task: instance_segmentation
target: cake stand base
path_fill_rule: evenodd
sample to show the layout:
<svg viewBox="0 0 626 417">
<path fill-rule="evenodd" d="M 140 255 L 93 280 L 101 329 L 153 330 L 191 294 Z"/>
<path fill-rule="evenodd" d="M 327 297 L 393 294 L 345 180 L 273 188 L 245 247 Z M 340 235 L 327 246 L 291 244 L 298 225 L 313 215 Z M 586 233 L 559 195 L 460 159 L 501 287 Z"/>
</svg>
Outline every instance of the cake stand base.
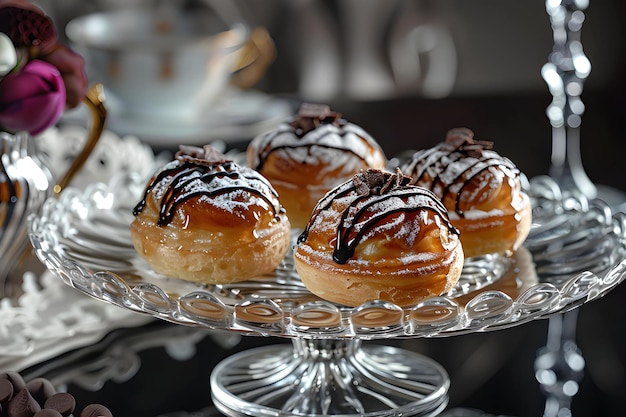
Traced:
<svg viewBox="0 0 626 417">
<path fill-rule="evenodd" d="M 444 368 L 428 357 L 404 349 L 374 344 L 362 345 L 361 340 L 293 339 L 293 346 L 286 344 L 269 346 L 243 351 L 224 360 L 216 366 L 211 375 L 211 386 L 213 402 L 220 412 L 230 416 L 334 416 L 435 416 L 444 410 L 448 402 L 449 377 Z"/>
</svg>

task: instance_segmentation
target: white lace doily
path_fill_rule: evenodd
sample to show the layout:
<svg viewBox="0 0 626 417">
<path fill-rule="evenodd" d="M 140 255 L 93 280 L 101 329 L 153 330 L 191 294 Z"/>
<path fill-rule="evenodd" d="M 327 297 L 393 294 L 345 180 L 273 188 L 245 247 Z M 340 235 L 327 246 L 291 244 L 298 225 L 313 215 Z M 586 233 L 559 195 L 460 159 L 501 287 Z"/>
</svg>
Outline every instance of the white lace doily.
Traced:
<svg viewBox="0 0 626 417">
<path fill-rule="evenodd" d="M 151 147 L 141 141 L 135 136 L 130 135 L 120 136 L 108 130 L 104 130 L 96 146 L 83 167 L 71 182 L 72 187 L 83 189 L 88 185 L 95 182 L 102 182 L 107 183 L 116 175 L 126 172 L 131 172 L 147 177 L 158 167 L 169 159 L 170 155 L 159 155 L 155 156 Z M 60 179 L 64 174 L 85 143 L 88 133 L 87 128 L 73 124 L 67 124 L 50 128 L 37 137 L 37 144 L 41 152 L 47 157 L 48 165 L 55 179 Z"/>
<path fill-rule="evenodd" d="M 0 301 L 0 369 L 9 369 L 18 371 L 69 350 L 95 342 L 115 328 L 140 326 L 154 319 L 149 316 L 126 311 L 116 306 L 88 297 L 65 284 L 46 270 L 39 278 L 33 273 L 24 274 L 23 293 L 15 303 L 6 297 Z"/>
<path fill-rule="evenodd" d="M 89 297 L 67 286 L 47 270 L 40 277 L 30 271 L 23 276 L 22 293 L 17 300 L 9 298 L 0 299 L 0 369 L 20 370 L 69 350 L 95 342 L 115 328 L 139 326 L 153 319 L 149 316 L 125 311 L 116 306 Z M 168 155 L 155 156 L 151 148 L 132 135 L 121 137 L 106 129 L 91 155 L 70 185 L 74 188 L 83 189 L 93 182 L 109 183 L 131 172 L 147 179 L 156 168 L 164 163 Z M 69 124 L 61 127 L 52 127 L 37 137 L 38 149 L 47 156 L 48 165 L 55 179 L 60 179 L 81 149 L 87 138 L 87 129 L 82 126 Z"/>
</svg>

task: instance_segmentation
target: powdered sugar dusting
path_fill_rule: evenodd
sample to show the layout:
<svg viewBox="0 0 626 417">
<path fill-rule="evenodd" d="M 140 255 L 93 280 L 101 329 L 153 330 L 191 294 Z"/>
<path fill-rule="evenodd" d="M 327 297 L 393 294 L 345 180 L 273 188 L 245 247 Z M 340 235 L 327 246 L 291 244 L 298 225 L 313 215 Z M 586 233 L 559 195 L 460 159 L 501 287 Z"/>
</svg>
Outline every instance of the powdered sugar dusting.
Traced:
<svg viewBox="0 0 626 417">
<path fill-rule="evenodd" d="M 328 256 L 329 248 L 334 248 L 333 258 L 336 263 L 359 263 L 359 259 L 351 258 L 358 244 L 360 255 L 368 259 L 389 251 L 378 249 L 387 241 L 403 242 L 396 248 L 405 247 L 406 251 L 402 249 L 392 250 L 393 263 L 407 264 L 432 260 L 438 254 L 419 252 L 410 248 L 417 247 L 422 231 L 434 228 L 439 231 L 441 246 L 447 249 L 459 244 L 456 230 L 450 225 L 445 208 L 435 196 L 427 190 L 420 187 L 398 184 L 389 188 L 380 188 L 382 184 L 393 183 L 394 174 L 383 173 L 384 177 L 371 177 L 377 183 L 369 193 L 360 191 L 366 176 L 361 179 L 347 182 L 329 192 L 318 204 L 314 211 L 311 221 L 299 239 L 300 246 L 308 251 L 315 251 L 318 257 Z M 310 232 L 318 236 L 328 236 L 331 240 L 317 250 L 306 244 Z"/>
<path fill-rule="evenodd" d="M 497 191 L 504 180 L 519 181 L 519 171 L 510 160 L 489 149 L 481 148 L 481 143 L 470 142 L 461 144 L 456 147 L 451 146 L 447 141 L 434 147 L 416 152 L 408 163 L 401 167 L 405 173 L 413 177 L 413 183 L 429 189 L 444 201 L 447 195 L 458 195 L 454 209 L 447 203 L 450 211 L 460 216 L 467 216 L 467 209 L 461 210 L 459 206 L 461 201 L 479 204 L 488 199 L 493 194 L 489 191 Z M 471 181 L 473 186 L 466 187 Z"/>
<path fill-rule="evenodd" d="M 276 216 L 283 210 L 278 199 L 278 195 L 271 185 L 268 180 L 252 169 L 240 166 L 232 161 L 227 161 L 217 164 L 198 164 L 176 160 L 165 165 L 146 189 L 143 200 L 132 210 L 137 215 L 145 205 L 145 200 L 149 194 L 160 209 L 159 224 L 164 225 L 170 222 L 175 213 L 175 209 L 179 204 L 192 198 L 197 198 L 199 202 L 211 205 L 224 211 L 244 217 L 243 213 L 247 211 L 252 205 L 273 211 Z"/>
<path fill-rule="evenodd" d="M 262 165 L 269 154 L 275 152 L 283 154 L 282 158 L 287 158 L 305 164 L 317 164 L 321 162 L 333 169 L 340 167 L 345 164 L 356 164 L 355 158 L 364 161 L 367 166 L 374 167 L 384 167 L 383 153 L 376 141 L 362 128 L 352 123 L 346 123 L 340 126 L 329 123 L 322 124 L 301 137 L 297 135 L 295 130 L 288 122 L 284 122 L 274 130 L 258 136 L 252 140 L 250 147 L 259 150 L 254 154 L 253 167 L 257 168 Z"/>
</svg>

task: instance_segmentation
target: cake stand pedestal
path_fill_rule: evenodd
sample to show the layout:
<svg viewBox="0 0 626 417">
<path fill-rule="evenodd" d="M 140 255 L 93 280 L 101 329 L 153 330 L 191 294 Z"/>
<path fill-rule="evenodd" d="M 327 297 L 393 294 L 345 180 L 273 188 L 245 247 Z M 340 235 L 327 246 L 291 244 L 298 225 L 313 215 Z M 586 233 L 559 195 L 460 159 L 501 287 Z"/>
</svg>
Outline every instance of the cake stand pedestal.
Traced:
<svg viewBox="0 0 626 417">
<path fill-rule="evenodd" d="M 223 413 L 230 416 L 298 416 L 321 415 L 362 416 L 435 416 L 442 412 L 448 402 L 447 394 L 450 382 L 445 369 L 432 359 L 413 352 L 388 346 L 371 344 L 363 345 L 360 340 L 293 339 L 293 345 L 277 345 L 253 349 L 236 354 L 221 362 L 214 370 L 211 376 L 213 404 Z"/>
</svg>

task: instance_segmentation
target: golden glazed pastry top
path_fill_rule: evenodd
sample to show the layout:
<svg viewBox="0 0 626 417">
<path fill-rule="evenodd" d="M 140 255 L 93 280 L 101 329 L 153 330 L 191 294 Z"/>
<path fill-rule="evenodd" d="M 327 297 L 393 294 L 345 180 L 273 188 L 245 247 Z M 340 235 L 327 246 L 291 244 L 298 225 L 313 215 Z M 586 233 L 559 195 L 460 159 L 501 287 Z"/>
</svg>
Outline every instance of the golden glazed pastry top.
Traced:
<svg viewBox="0 0 626 417">
<path fill-rule="evenodd" d="M 340 264 L 378 259 L 401 267 L 418 261 L 415 257 L 427 257 L 429 252 L 433 252 L 433 242 L 421 241 L 427 230 L 441 229 L 443 233 L 437 233 L 441 240 L 438 244 L 456 245 L 458 232 L 448 219 L 447 210 L 433 193 L 426 189 L 408 184 L 412 180 L 398 171 L 394 173 L 370 169 L 358 174 L 326 195 L 315 208 L 308 225 L 298 239 L 299 249 L 313 252 L 321 259 L 325 258 L 327 253 L 331 253 L 333 262 Z M 388 236 L 394 238 L 381 241 L 380 236 Z M 448 241 L 449 234 L 456 237 Z M 418 250 L 422 244 L 424 250 Z"/>
<path fill-rule="evenodd" d="M 207 144 L 203 148 L 181 145 L 175 159 L 163 167 L 149 183 L 142 199 L 132 211 L 136 217 L 148 206 L 153 205 L 158 212 L 158 226 L 165 226 L 175 221 L 181 223 L 185 229 L 199 225 L 222 222 L 222 226 L 231 226 L 235 223 L 258 223 L 260 213 L 269 213 L 271 217 L 265 221 L 279 221 L 279 215 L 284 213 L 276 192 L 267 180 L 257 172 L 227 159 L 222 154 Z M 208 216 L 200 209 L 200 205 L 209 205 L 214 207 L 212 216 Z M 184 206 L 185 212 L 179 209 Z"/>
<path fill-rule="evenodd" d="M 439 196 L 454 218 L 481 216 L 480 212 L 507 210 L 510 206 L 514 208 L 522 202 L 518 197 L 520 190 L 520 172 L 513 162 L 492 150 L 493 142 L 475 140 L 472 130 L 462 128 L 449 130 L 445 142 L 433 147 L 416 152 L 408 163 L 401 167 L 404 172 L 413 177 L 413 183 L 429 189 Z M 511 190 L 506 193 L 511 196 L 508 201 L 499 197 L 504 188 Z"/>
<path fill-rule="evenodd" d="M 325 170 L 332 171 L 340 168 L 347 164 L 353 166 L 355 158 L 360 161 L 360 166 L 371 167 L 381 167 L 385 164 L 383 152 L 377 143 L 367 132 L 357 125 L 342 119 L 341 114 L 333 111 L 326 105 L 303 104 L 295 117 L 282 123 L 275 129 L 263 135 L 258 136 L 251 142 L 251 148 L 256 150 L 249 161 L 252 168 L 262 171 L 265 164 L 272 154 L 281 154 L 281 160 L 293 161 L 293 163 L 315 165 L 322 163 L 326 166 Z"/>
</svg>

